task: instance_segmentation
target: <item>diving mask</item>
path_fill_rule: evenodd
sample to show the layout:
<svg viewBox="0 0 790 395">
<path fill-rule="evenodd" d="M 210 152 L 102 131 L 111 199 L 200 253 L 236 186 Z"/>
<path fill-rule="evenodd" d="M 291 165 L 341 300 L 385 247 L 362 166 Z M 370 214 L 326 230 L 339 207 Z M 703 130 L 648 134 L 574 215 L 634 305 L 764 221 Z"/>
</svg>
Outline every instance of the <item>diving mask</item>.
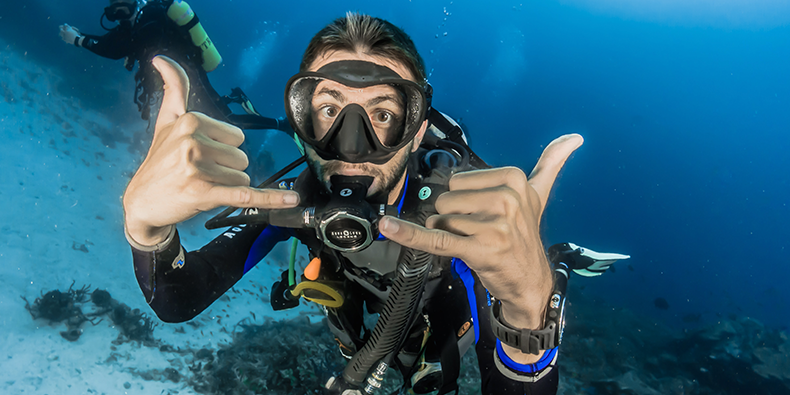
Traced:
<svg viewBox="0 0 790 395">
<path fill-rule="evenodd" d="M 104 14 L 108 20 L 112 22 L 116 22 L 122 20 L 129 19 L 134 13 L 137 9 L 137 4 L 135 0 L 131 2 L 116 2 L 112 4 L 104 9 L 105 13 Z"/>
<path fill-rule="evenodd" d="M 292 77 L 287 84 L 285 94 L 286 113 L 297 136 L 305 143 L 311 146 L 323 160 L 339 160 L 351 163 L 371 162 L 377 164 L 385 163 L 414 138 L 427 116 L 430 97 L 419 84 L 402 78 L 394 71 L 384 66 L 365 61 L 347 60 L 327 64 L 315 72 L 303 72 Z"/>
</svg>

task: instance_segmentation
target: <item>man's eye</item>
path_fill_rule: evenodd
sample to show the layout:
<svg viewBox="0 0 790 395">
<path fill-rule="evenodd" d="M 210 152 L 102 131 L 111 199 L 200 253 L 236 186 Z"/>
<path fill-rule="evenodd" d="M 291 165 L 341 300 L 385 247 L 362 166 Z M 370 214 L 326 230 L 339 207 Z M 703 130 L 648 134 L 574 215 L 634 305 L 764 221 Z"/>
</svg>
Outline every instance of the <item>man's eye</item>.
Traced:
<svg viewBox="0 0 790 395">
<path fill-rule="evenodd" d="M 374 114 L 374 119 L 376 122 L 383 123 L 387 123 L 391 121 L 392 119 L 392 115 L 387 112 L 381 111 Z"/>
<path fill-rule="evenodd" d="M 332 106 L 326 106 L 320 109 L 320 113 L 324 116 L 329 118 L 333 118 L 338 115 L 336 114 L 338 113 L 336 108 Z"/>
</svg>

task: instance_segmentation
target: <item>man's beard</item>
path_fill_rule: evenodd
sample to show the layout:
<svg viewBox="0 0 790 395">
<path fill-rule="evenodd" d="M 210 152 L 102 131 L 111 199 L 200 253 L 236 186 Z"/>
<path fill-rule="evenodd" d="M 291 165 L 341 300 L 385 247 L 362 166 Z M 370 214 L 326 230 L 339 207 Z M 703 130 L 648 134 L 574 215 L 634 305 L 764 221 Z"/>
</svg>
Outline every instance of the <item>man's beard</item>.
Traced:
<svg viewBox="0 0 790 395">
<path fill-rule="evenodd" d="M 315 158 L 316 154 L 313 152 L 307 155 L 307 159 L 308 165 L 321 183 L 322 183 L 328 192 L 332 188 L 329 180 L 331 175 L 340 174 L 341 170 L 346 169 L 357 169 L 364 175 L 370 176 L 377 180 L 378 186 L 370 192 L 366 200 L 377 203 L 387 203 L 390 192 L 395 188 L 402 177 L 408 164 L 411 152 L 411 145 L 406 146 L 402 155 L 397 154 L 391 159 L 383 165 L 377 166 L 367 162 L 363 163 L 350 163 L 333 160 L 327 161 L 322 165 Z"/>
</svg>

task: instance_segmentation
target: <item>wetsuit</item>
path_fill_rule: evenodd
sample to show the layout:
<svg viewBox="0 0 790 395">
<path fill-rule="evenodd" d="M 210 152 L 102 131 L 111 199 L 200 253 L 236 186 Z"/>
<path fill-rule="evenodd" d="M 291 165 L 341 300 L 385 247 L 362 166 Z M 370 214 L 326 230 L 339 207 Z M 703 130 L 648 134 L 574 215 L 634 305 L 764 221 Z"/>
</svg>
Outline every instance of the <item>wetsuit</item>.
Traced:
<svg viewBox="0 0 790 395">
<path fill-rule="evenodd" d="M 206 73 L 202 66 L 203 61 L 200 49 L 193 44 L 188 32 L 178 25 L 167 16 L 167 11 L 173 0 L 150 1 L 138 11 L 134 24 L 121 23 L 103 36 L 85 34 L 81 46 L 100 56 L 116 60 L 126 58 L 126 68 L 131 71 L 136 60 L 140 65 L 135 77 L 136 85 L 134 100 L 142 114 L 142 119 L 148 119 L 150 115 L 150 106 L 155 99 L 152 94 L 162 89 L 162 78 L 156 73 L 151 61 L 155 55 L 165 55 L 177 61 L 185 70 L 190 80 L 188 110 L 200 112 L 219 120 L 231 123 L 243 129 L 278 129 L 278 120 L 250 114 L 233 114 L 224 100 L 211 86 Z"/>
<path fill-rule="evenodd" d="M 185 253 L 175 230 L 166 241 L 152 248 L 132 247 L 136 277 L 149 305 L 164 322 L 180 322 L 192 319 L 222 295 L 268 254 L 276 243 L 295 237 L 308 247 L 312 256 L 318 256 L 323 260 L 319 280 L 339 285 L 346 295 L 352 294 L 339 309 L 326 308 L 329 326 L 340 344 L 340 351 L 345 355 L 353 354 L 367 340 L 370 330 L 363 325 L 364 305 L 370 314 L 379 312 L 386 297 L 386 289 L 394 274 L 400 245 L 381 238 L 361 252 L 351 254 L 338 252 L 325 247 L 316 237 L 313 229 L 291 229 L 260 225 L 245 225 L 231 228 L 197 251 Z M 397 365 L 404 377 L 411 377 L 418 367 L 417 358 L 423 353 L 425 360 L 441 361 L 444 382 L 441 389 L 454 390 L 460 357 L 472 343 L 476 344 L 483 394 L 556 394 L 559 376 L 556 366 L 557 348 L 546 350 L 540 362 L 530 365 L 520 365 L 507 358 L 492 331 L 489 320 L 491 299 L 474 272 L 461 260 L 436 257 L 426 282 L 418 316 L 396 361 Z M 299 191 L 304 206 L 311 206 L 313 197 L 323 193 L 308 170 L 297 179 L 282 181 L 272 187 Z M 421 187 L 419 177 L 409 177 L 398 203 L 399 216 L 406 217 L 415 205 L 410 196 L 416 196 Z M 423 335 L 428 326 L 430 335 L 427 345 Z M 416 174 L 415 165 L 410 163 L 409 174 Z"/>
</svg>

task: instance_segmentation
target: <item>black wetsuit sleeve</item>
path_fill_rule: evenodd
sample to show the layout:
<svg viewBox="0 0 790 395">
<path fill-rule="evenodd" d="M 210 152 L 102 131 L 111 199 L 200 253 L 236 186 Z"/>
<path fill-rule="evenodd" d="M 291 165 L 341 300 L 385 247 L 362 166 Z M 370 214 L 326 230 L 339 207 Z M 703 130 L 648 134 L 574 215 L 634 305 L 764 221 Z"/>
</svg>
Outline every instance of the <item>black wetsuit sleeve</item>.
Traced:
<svg viewBox="0 0 790 395">
<path fill-rule="evenodd" d="M 540 361 L 536 363 L 527 365 L 517 364 L 508 357 L 501 348 L 501 344 L 495 336 L 491 327 L 490 318 L 491 298 L 488 292 L 483 286 L 476 274 L 463 262 L 457 259 L 453 263 L 454 269 L 461 278 L 466 288 L 473 318 L 476 344 L 476 351 L 481 377 L 481 393 L 487 395 L 551 395 L 557 393 L 559 377 L 556 365 L 558 348 L 545 351 Z"/>
<path fill-rule="evenodd" d="M 254 114 L 228 114 L 228 122 L 244 130 L 279 130 L 287 132 L 291 136 L 293 136 L 293 132 L 286 120 L 266 117 Z"/>
<path fill-rule="evenodd" d="M 131 55 L 131 49 L 130 44 L 131 40 L 131 36 L 129 31 L 118 29 L 114 29 L 102 36 L 98 36 L 85 34 L 81 46 L 98 55 L 107 58 L 116 60 L 124 58 Z"/>
<path fill-rule="evenodd" d="M 275 227 L 260 226 L 232 227 L 199 250 L 186 253 L 181 245 L 177 231 L 168 244 L 152 251 L 146 251 L 132 247 L 135 274 L 146 300 L 159 318 L 165 322 L 183 322 L 191 319 L 204 310 L 227 291 L 279 241 L 287 239 L 289 235 Z"/>
</svg>

